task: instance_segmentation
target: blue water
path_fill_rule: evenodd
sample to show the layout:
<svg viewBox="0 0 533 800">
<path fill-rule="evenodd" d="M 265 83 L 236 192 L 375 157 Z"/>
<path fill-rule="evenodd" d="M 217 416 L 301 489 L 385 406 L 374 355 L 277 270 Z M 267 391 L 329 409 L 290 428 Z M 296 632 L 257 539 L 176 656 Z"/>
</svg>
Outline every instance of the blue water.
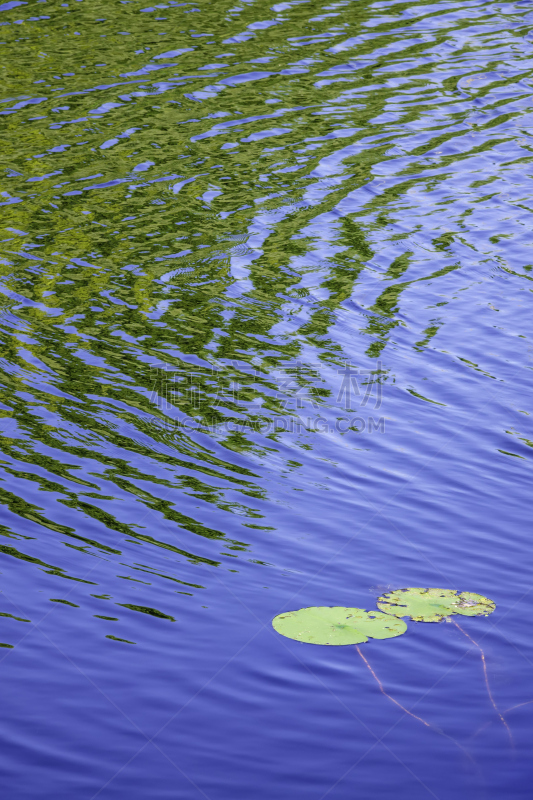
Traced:
<svg viewBox="0 0 533 800">
<path fill-rule="evenodd" d="M 533 585 L 530 528 L 533 345 L 532 158 L 533 13 L 530 2 L 334 2 L 230 3 L 26 2 L 0 4 L 0 213 L 0 501 L 1 783 L 9 800 L 326 800 L 530 800 L 533 775 L 531 742 Z M 493 615 L 432 624 L 410 622 L 404 636 L 350 647 L 314 646 L 283 638 L 270 627 L 275 614 L 315 604 L 373 608 L 381 592 L 411 586 L 478 592 L 496 601 Z"/>
</svg>

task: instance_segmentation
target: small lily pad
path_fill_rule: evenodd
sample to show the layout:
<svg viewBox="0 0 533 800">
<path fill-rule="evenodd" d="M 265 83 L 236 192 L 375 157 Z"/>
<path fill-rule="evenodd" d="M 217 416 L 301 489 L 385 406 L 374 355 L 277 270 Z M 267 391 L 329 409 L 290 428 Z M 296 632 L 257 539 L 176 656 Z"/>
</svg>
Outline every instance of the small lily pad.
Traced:
<svg viewBox="0 0 533 800">
<path fill-rule="evenodd" d="M 367 611 L 357 608 L 333 607 L 311 607 L 283 613 L 274 618 L 272 625 L 277 632 L 289 638 L 304 642 L 323 645 L 351 645 L 368 641 L 368 638 L 383 639 L 395 637 L 404 633 L 407 627 L 404 621 L 378 611 Z"/>
<path fill-rule="evenodd" d="M 432 588 L 407 588 L 398 590 L 385 594 L 378 598 L 377 605 L 380 610 L 386 613 L 400 617 L 409 616 L 413 621 L 437 622 L 452 614 L 458 614 L 470 616 L 487 615 L 493 612 L 495 608 L 495 603 L 486 597 L 470 592 L 459 593 L 453 590 Z"/>
</svg>

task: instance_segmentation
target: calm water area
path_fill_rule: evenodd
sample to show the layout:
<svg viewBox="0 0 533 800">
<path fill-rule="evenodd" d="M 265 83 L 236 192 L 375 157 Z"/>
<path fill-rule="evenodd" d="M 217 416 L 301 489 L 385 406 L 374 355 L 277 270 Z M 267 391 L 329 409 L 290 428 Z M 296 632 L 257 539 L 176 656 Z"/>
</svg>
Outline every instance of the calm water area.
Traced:
<svg viewBox="0 0 533 800">
<path fill-rule="evenodd" d="M 533 602 L 531 489 L 533 456 L 533 6 L 531 2 L 318 0 L 185 2 L 137 0 L 12 0 L 0 4 L 0 484 L 0 776 L 8 800 L 531 800 L 533 777 Z M 493 615 L 432 624 L 411 622 L 399 638 L 345 647 L 314 646 L 282 637 L 271 628 L 275 614 L 308 606 L 375 608 L 378 595 L 401 587 L 436 587 L 482 593 L 497 603 Z"/>
</svg>

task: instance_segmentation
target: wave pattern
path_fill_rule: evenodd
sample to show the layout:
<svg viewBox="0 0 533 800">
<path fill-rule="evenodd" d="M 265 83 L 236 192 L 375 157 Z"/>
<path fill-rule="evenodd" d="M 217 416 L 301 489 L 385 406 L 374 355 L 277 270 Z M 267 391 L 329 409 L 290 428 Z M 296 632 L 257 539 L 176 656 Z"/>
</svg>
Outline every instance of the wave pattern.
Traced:
<svg viewBox="0 0 533 800">
<path fill-rule="evenodd" d="M 359 767 L 349 768 L 373 743 L 366 721 L 355 735 L 353 715 L 333 730 L 327 692 L 309 703 L 309 694 L 339 682 L 353 694 L 353 679 L 365 698 L 356 714 L 386 727 L 396 724 L 396 709 L 374 710 L 380 698 L 352 678 L 349 656 L 310 654 L 322 685 L 310 683 L 290 656 L 270 639 L 269 620 L 286 607 L 323 604 L 373 606 L 372 596 L 385 587 L 441 585 L 489 594 L 517 625 L 508 631 L 528 661 L 528 636 L 518 621 L 530 605 L 527 528 L 533 413 L 530 402 L 533 16 L 530 3 L 291 1 L 274 4 L 170 1 L 141 9 L 141 2 L 11 2 L 0 5 L 3 98 L 0 100 L 0 636 L 6 649 L 5 668 L 39 718 L 34 731 L 20 718 L 20 705 L 11 699 L 3 722 L 12 781 L 26 763 L 39 764 L 17 789 L 20 797 L 48 797 L 42 785 L 54 786 L 53 797 L 352 797 L 356 781 L 374 797 L 456 797 L 466 786 L 475 798 L 525 797 L 526 759 L 507 773 L 511 758 L 481 688 L 472 718 L 453 719 L 444 687 L 433 692 L 423 715 L 454 733 L 482 764 L 443 769 L 451 756 L 444 738 L 441 768 L 430 768 L 428 758 L 412 761 L 400 733 Z M 379 666 L 409 706 L 438 680 L 433 661 L 438 635 L 414 644 L 407 636 L 395 670 L 385 658 Z M 492 621 L 479 622 L 494 653 L 498 652 L 502 706 L 528 713 L 521 672 Z M 175 710 L 200 693 L 185 742 L 175 724 L 165 723 L 170 687 L 179 679 Z M 89 700 L 79 699 L 87 734 L 68 743 L 81 674 L 93 681 L 100 693 L 92 714 Z M 131 755 L 164 723 L 164 768 Z M 25 670 L 39 659 L 42 682 L 55 693 L 66 687 L 59 709 L 26 683 Z M 99 722 L 108 698 L 123 714 L 104 725 L 113 743 L 104 753 Z M 232 667 L 236 685 L 204 689 L 246 647 Z M 275 773 L 250 750 L 250 729 L 280 770 Z M 458 703 L 480 665 L 471 661 L 453 690 Z M 466 646 L 447 629 L 450 670 Z M 379 759 L 393 759 L 379 792 L 374 785 Z M 526 746 L 525 715 L 515 725 L 520 758 Z M 50 764 L 40 724 L 52 725 Z M 231 708 L 240 708 L 241 722 L 228 723 Z"/>
</svg>

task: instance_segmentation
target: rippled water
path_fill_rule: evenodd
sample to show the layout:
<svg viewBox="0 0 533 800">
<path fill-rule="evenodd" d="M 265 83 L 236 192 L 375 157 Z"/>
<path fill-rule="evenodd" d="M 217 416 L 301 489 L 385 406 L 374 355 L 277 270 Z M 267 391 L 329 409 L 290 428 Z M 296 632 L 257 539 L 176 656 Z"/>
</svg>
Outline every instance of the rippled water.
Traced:
<svg viewBox="0 0 533 800">
<path fill-rule="evenodd" d="M 1 420 L 0 665 L 3 690 L 0 767 L 10 798 L 274 800 L 469 798 L 529 800 L 531 791 L 532 593 L 530 533 L 532 316 L 532 15 L 530 2 L 333 2 L 229 3 L 53 2 L 13 0 L 0 5 L 1 71 Z M 274 614 L 309 605 L 346 605 L 372 609 L 380 591 L 407 586 L 436 586 L 481 592 L 498 604 L 493 616 L 440 625 L 411 624 L 403 637 L 361 645 L 366 664 L 354 648 L 314 647 L 281 638 L 270 627 Z"/>
</svg>

